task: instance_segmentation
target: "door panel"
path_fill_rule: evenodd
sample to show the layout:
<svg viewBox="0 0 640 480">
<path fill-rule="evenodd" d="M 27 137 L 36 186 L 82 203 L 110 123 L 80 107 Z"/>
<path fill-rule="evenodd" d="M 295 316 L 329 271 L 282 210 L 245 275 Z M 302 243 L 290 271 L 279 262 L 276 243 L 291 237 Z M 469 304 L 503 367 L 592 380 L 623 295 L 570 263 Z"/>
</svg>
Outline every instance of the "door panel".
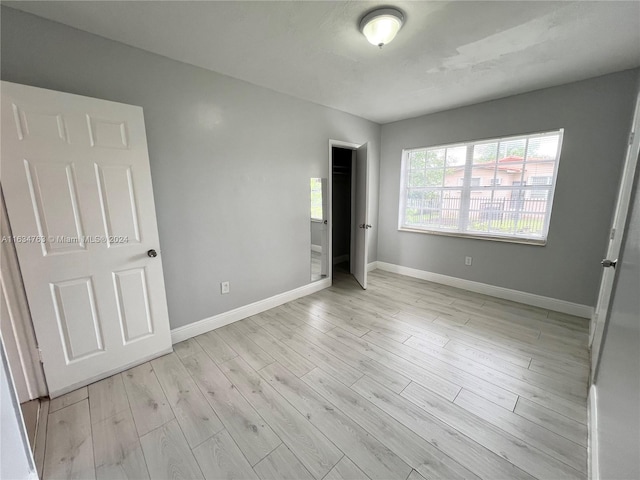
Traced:
<svg viewBox="0 0 640 480">
<path fill-rule="evenodd" d="M 56 283 L 51 285 L 52 297 L 60 336 L 64 341 L 63 346 L 67 364 L 104 350 L 100 321 L 97 314 L 93 283 L 91 278 L 82 278 L 72 281 Z"/>
<path fill-rule="evenodd" d="M 110 241 L 110 237 L 128 237 L 130 243 L 134 242 L 139 243 L 140 239 L 137 209 L 135 199 L 131 167 L 127 166 L 102 166 L 95 164 L 96 175 L 102 210 L 102 215 L 105 222 L 105 229 L 108 239 L 107 243 L 109 247 L 120 243 Z"/>
<path fill-rule="evenodd" d="M 70 251 L 84 250 L 83 230 L 78 213 L 78 205 L 75 176 L 72 163 L 62 163 L 54 162 L 48 163 L 40 162 L 31 164 L 25 158 L 24 163 L 27 183 L 30 191 L 31 205 L 38 229 L 38 234 L 42 237 L 67 237 L 75 242 L 41 242 L 44 254 L 62 253 Z"/>
<path fill-rule="evenodd" d="M 125 121 L 117 121 L 94 118 L 87 114 L 87 120 L 89 128 L 89 138 L 92 147 L 109 148 L 126 149 L 129 147 L 127 133 L 127 125 Z"/>
<path fill-rule="evenodd" d="M 42 353 L 50 396 L 55 396 L 171 350 L 171 344 L 161 257 L 151 258 L 145 253 L 150 249 L 159 250 L 155 211 L 142 109 L 138 107 L 14 84 L 2 81 L 2 122 L 9 127 L 2 129 L 2 182 L 13 235 L 24 238 L 16 246 L 35 330 Z"/>
<path fill-rule="evenodd" d="M 56 143 L 60 142 L 67 143 L 68 139 L 66 132 L 66 125 L 62 114 L 54 112 L 30 111 L 26 111 L 13 104 L 12 106 L 16 128 L 16 133 L 21 141 L 24 139 Z"/>
<path fill-rule="evenodd" d="M 363 289 L 367 288 L 368 239 L 369 226 L 368 205 L 368 164 L 367 143 L 356 149 L 355 182 L 356 186 L 355 203 L 355 221 L 358 227 L 355 231 L 355 256 L 353 264 L 353 274 Z"/>
<path fill-rule="evenodd" d="M 149 335 L 153 334 L 153 323 L 150 312 L 147 283 L 145 270 L 140 268 L 131 270 L 114 273 L 114 280 L 118 304 L 118 310 L 120 321 L 122 328 L 123 340 L 125 344 L 145 337 Z"/>
</svg>

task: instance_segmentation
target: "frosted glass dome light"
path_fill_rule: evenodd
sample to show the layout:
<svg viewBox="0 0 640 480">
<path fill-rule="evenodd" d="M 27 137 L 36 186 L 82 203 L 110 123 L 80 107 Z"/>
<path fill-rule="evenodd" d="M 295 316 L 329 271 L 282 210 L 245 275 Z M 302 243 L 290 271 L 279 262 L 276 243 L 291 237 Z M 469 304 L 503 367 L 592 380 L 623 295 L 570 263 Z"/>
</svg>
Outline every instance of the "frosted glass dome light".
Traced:
<svg viewBox="0 0 640 480">
<path fill-rule="evenodd" d="M 393 8 L 384 8 L 373 10 L 363 17 L 360 23 L 360 29 L 370 43 L 381 48 L 393 40 L 403 24 L 404 16 L 401 11 Z"/>
</svg>

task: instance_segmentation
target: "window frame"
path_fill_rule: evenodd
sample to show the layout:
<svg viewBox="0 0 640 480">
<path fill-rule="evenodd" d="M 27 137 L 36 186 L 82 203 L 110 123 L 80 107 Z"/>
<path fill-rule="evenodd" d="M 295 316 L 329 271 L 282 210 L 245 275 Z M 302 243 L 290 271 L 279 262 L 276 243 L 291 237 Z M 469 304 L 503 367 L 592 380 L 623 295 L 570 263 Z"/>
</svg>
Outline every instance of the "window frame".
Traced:
<svg viewBox="0 0 640 480">
<path fill-rule="evenodd" d="M 547 244 L 551 216 L 553 210 L 556 185 L 563 145 L 564 127 L 552 130 L 500 137 L 445 144 L 439 144 L 422 147 L 406 148 L 402 150 L 399 200 L 398 221 L 398 231 L 467 238 L 543 246 Z M 471 193 L 478 190 L 490 191 L 503 190 L 515 191 L 515 187 L 520 187 L 525 191 L 531 192 L 537 187 L 542 189 L 543 185 L 533 185 L 525 181 L 519 186 L 506 186 L 502 184 L 477 187 L 472 187 L 471 182 L 473 165 L 473 147 L 480 144 L 508 142 L 525 139 L 525 152 L 522 164 L 526 164 L 528 144 L 531 139 L 548 136 L 558 134 L 558 144 L 551 182 L 547 187 L 549 191 L 541 238 L 514 234 L 497 234 L 493 232 L 486 232 L 451 230 L 452 231 L 404 224 L 405 219 L 408 184 L 408 166 L 409 156 L 412 152 L 467 147 L 467 152 L 464 168 L 463 185 L 452 187 L 433 187 L 435 192 L 439 188 L 442 193 L 447 189 L 460 191 L 460 205 L 457 211 L 459 216 L 468 215 L 471 199 Z M 460 221 L 459 225 L 467 225 L 467 221 Z M 549 163 L 552 161 L 543 161 L 542 163 Z"/>
</svg>

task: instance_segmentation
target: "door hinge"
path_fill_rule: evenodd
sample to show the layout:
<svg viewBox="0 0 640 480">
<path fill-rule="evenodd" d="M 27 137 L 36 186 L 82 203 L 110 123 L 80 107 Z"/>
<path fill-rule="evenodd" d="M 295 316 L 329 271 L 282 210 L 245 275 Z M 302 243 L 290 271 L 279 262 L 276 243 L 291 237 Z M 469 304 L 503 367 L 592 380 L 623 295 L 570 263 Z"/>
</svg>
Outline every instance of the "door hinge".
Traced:
<svg viewBox="0 0 640 480">
<path fill-rule="evenodd" d="M 629 136 L 629 140 L 628 145 L 631 145 L 633 142 L 635 136 L 635 132 L 631 132 Z"/>
<path fill-rule="evenodd" d="M 42 351 L 38 346 L 37 350 L 38 358 L 40 362 L 40 363 L 44 364 L 42 352 Z"/>
<path fill-rule="evenodd" d="M 610 240 L 613 240 L 615 237 L 616 230 L 617 229 L 613 228 L 611 230 L 610 236 Z"/>
</svg>

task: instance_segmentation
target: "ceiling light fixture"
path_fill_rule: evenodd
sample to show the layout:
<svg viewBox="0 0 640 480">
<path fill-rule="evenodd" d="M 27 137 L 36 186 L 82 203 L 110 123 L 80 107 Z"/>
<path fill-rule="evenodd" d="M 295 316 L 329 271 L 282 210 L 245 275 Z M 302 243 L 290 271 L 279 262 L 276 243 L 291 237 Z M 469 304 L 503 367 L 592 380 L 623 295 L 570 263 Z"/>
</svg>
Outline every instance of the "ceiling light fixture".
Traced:
<svg viewBox="0 0 640 480">
<path fill-rule="evenodd" d="M 360 30 L 371 44 L 376 45 L 381 48 L 393 40 L 403 24 L 404 20 L 404 15 L 400 10 L 393 8 L 380 8 L 370 12 L 363 17 L 360 23 Z"/>
</svg>

